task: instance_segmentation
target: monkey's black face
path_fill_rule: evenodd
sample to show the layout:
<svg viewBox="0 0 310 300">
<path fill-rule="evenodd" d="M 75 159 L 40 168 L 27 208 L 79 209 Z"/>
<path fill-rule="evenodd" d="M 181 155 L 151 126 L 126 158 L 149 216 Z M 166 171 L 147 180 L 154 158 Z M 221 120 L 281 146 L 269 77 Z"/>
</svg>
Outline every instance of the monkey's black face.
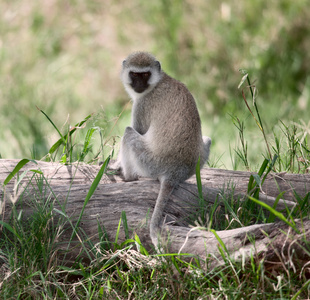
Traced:
<svg viewBox="0 0 310 300">
<path fill-rule="evenodd" d="M 143 93 L 149 86 L 148 82 L 151 76 L 151 72 L 134 72 L 130 71 L 129 74 L 129 76 L 131 80 L 131 84 L 130 84 L 134 91 L 138 93 Z"/>
</svg>

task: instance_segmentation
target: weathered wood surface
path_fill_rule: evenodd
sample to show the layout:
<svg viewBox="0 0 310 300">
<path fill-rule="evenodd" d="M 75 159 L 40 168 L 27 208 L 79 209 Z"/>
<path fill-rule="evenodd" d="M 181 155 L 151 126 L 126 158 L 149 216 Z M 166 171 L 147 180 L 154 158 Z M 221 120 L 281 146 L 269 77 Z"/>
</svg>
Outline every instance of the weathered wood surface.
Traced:
<svg viewBox="0 0 310 300">
<path fill-rule="evenodd" d="M 124 182 L 120 176 L 106 173 L 86 207 L 80 225 L 83 230 L 94 242 L 98 242 L 98 221 L 104 226 L 108 234 L 110 241 L 114 241 L 122 210 L 126 212 L 128 224 L 132 232 L 137 232 L 144 245 L 151 245 L 147 223 L 153 210 L 159 187 L 159 183 L 155 180 L 143 179 L 133 182 Z M 48 183 L 43 190 L 38 190 L 34 175 L 38 178 L 32 171 L 28 172 L 19 185 L 19 191 L 27 190 L 16 202 L 18 210 L 23 209 L 23 216 L 31 216 L 33 205 L 28 201 L 36 195 L 37 201 L 53 201 L 55 207 L 59 208 L 66 203 L 65 211 L 74 224 L 82 209 L 84 201 L 90 186 L 101 167 L 81 164 L 68 166 L 55 163 L 40 162 L 36 164 L 28 163 L 21 171 L 34 169 L 42 171 Z M 187 219 L 189 215 L 196 211 L 198 194 L 195 175 L 179 187 L 173 194 L 165 212 L 171 239 L 168 251 L 175 252 L 191 253 L 205 258 L 208 253 L 218 257 L 218 242 L 213 233 L 202 230 L 191 230 L 187 226 Z M 283 244 L 291 251 L 300 252 L 296 239 L 305 246 L 301 237 L 309 239 L 310 222 L 307 221 L 300 225 L 301 235 L 292 232 L 288 237 L 282 232 L 289 232 L 288 226 L 281 223 L 256 225 L 232 230 L 218 231 L 217 233 L 224 242 L 231 256 L 238 258 L 241 254 L 247 256 L 250 252 L 259 251 L 264 254 L 272 253 L 269 243 L 271 237 L 276 238 L 278 246 Z M 202 169 L 201 173 L 203 192 L 209 202 L 214 202 L 219 194 L 233 185 L 235 196 L 245 195 L 250 174 L 249 172 L 230 171 L 217 169 Z M 283 174 L 270 174 L 262 187 L 263 192 L 268 196 L 275 197 L 282 191 L 287 191 L 283 197 L 288 205 L 294 205 L 294 198 L 293 189 L 303 198 L 310 190 L 310 175 Z M 6 222 L 10 215 L 11 205 L 10 195 L 14 195 L 14 178 L 4 189 L 2 184 L 18 162 L 18 160 L 2 160 L 0 162 L 0 199 L 5 200 L 5 206 L 1 216 Z M 71 235 L 72 231 L 68 228 L 62 238 L 63 243 Z M 249 234 L 255 236 L 255 246 L 246 239 Z M 120 241 L 125 240 L 124 231 L 120 231 Z M 27 189 L 21 185 L 28 183 Z M 55 210 L 55 218 L 60 217 Z M 220 260 L 212 263 L 219 264 Z"/>
</svg>

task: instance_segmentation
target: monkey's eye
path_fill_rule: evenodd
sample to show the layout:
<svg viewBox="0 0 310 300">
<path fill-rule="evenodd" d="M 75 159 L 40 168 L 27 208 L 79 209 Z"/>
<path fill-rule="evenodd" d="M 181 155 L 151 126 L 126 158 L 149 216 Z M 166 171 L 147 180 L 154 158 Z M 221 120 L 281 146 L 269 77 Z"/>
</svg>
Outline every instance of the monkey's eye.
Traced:
<svg viewBox="0 0 310 300">
<path fill-rule="evenodd" d="M 142 75 L 143 78 L 149 78 L 150 76 L 150 72 L 143 72 Z"/>
<path fill-rule="evenodd" d="M 135 77 L 139 77 L 139 73 L 135 72 L 130 72 L 130 76 Z"/>
</svg>

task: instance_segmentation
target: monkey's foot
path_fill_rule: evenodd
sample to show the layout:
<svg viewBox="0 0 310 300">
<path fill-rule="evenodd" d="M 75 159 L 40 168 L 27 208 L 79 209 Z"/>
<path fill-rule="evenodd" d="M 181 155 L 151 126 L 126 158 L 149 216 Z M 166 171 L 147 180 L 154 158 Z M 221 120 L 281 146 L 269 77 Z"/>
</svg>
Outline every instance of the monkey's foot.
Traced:
<svg viewBox="0 0 310 300">
<path fill-rule="evenodd" d="M 115 171 L 120 171 L 121 169 L 121 165 L 120 161 L 117 160 L 112 163 L 108 165 L 108 169 L 117 170 Z"/>
</svg>

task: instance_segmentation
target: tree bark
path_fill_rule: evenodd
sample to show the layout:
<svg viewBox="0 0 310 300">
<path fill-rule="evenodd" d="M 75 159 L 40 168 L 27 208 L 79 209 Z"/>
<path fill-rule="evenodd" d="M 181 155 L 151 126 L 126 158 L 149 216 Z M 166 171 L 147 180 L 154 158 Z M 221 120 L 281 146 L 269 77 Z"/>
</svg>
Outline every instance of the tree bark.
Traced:
<svg viewBox="0 0 310 300">
<path fill-rule="evenodd" d="M 310 220 L 296 223 L 298 233 L 284 223 L 280 222 L 256 225 L 230 230 L 217 231 L 215 236 L 214 232 L 188 227 L 189 220 L 198 210 L 198 194 L 195 175 L 174 190 L 165 212 L 166 227 L 169 231 L 169 243 L 165 250 L 174 253 L 190 253 L 204 259 L 211 255 L 215 257 L 209 264 L 211 266 L 220 265 L 223 261 L 218 248 L 222 239 L 230 256 L 237 259 L 249 257 L 250 253 L 258 253 L 262 256 L 273 261 L 282 255 L 289 257 L 292 253 L 300 260 L 308 259 L 305 249 L 310 249 L 306 242 L 309 240 Z M 33 212 L 33 201 L 51 202 L 57 210 L 53 210 L 53 215 L 56 219 L 66 215 L 74 225 L 80 216 L 88 190 L 101 167 L 83 164 L 63 165 L 58 163 L 36 162 L 31 162 L 24 166 L 19 173 L 24 176 L 18 185 L 18 189 L 14 188 L 14 178 L 4 187 L 3 182 L 12 171 L 17 164 L 19 160 L 6 160 L 0 159 L 0 200 L 4 201 L 2 216 L 3 222 L 9 222 L 14 200 L 17 211 L 22 210 L 22 215 L 26 218 L 31 216 Z M 86 206 L 79 225 L 83 232 L 95 243 L 99 242 L 98 229 L 98 224 L 104 226 L 108 236 L 108 240 L 114 242 L 122 211 L 125 210 L 130 234 L 137 233 L 144 246 L 152 247 L 149 234 L 148 223 L 153 210 L 160 185 L 157 181 L 143 178 L 133 182 L 124 182 L 121 176 L 109 172 L 103 175 L 100 183 Z M 231 193 L 233 197 L 245 197 L 251 172 L 232 171 L 217 169 L 201 169 L 201 175 L 204 198 L 210 203 L 220 200 L 223 194 Z M 310 174 L 299 175 L 282 173 L 280 174 L 269 174 L 261 189 L 261 200 L 271 205 L 280 192 L 285 191 L 284 198 L 277 206 L 277 210 L 295 206 L 295 192 L 303 199 L 310 190 Z M 69 241 L 72 234 L 72 227 L 69 222 L 58 244 L 61 249 L 67 249 L 66 241 Z M 122 227 L 119 233 L 119 242 L 126 240 L 125 232 Z M 71 254 L 73 259 L 81 249 L 77 247 Z M 40 170 L 43 175 L 36 173 L 30 170 Z M 82 243 L 82 239 L 75 238 L 75 242 Z"/>
</svg>

